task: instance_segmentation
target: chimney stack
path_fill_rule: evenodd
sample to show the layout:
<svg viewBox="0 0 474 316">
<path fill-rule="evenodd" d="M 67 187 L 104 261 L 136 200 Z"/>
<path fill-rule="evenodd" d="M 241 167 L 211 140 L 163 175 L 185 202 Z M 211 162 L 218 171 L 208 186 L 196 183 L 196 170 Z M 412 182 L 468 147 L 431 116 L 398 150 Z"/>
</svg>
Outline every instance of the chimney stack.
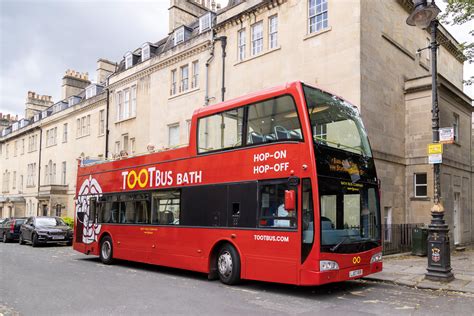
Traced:
<svg viewBox="0 0 474 316">
<path fill-rule="evenodd" d="M 97 83 L 101 84 L 105 82 L 106 78 L 110 75 L 115 72 L 116 68 L 116 64 L 108 60 L 104 59 L 99 59 L 97 62 Z"/>
<path fill-rule="evenodd" d="M 52 97 L 47 95 L 40 95 L 32 91 L 28 91 L 25 106 L 25 118 L 29 119 L 32 117 L 36 114 L 46 109 L 52 105 L 53 105 Z"/>
<path fill-rule="evenodd" d="M 83 90 L 91 83 L 88 78 L 88 72 L 82 73 L 78 72 L 74 70 L 68 69 L 65 74 L 62 80 L 62 100 L 69 98 L 70 96 L 77 95 Z"/>
<path fill-rule="evenodd" d="M 196 21 L 196 17 L 200 16 L 212 9 L 212 4 L 207 0 L 170 0 L 169 17 L 169 33 L 173 32 L 173 30 L 180 26 L 184 25 L 188 25 Z"/>
</svg>

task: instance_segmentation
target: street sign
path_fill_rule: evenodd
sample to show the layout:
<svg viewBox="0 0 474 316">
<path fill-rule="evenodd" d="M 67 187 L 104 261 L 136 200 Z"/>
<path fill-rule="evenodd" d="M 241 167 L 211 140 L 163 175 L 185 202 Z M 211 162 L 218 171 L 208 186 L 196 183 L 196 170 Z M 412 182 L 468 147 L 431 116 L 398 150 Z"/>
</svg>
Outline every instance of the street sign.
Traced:
<svg viewBox="0 0 474 316">
<path fill-rule="evenodd" d="M 454 129 L 451 127 L 447 127 L 449 128 L 440 128 L 439 131 L 439 139 L 440 143 L 447 143 L 449 144 L 454 143 Z"/>
<path fill-rule="evenodd" d="M 429 160 L 429 164 L 438 164 L 442 163 L 442 154 L 431 154 L 428 156 Z"/>
<path fill-rule="evenodd" d="M 428 145 L 428 154 L 442 154 L 443 152 L 443 145 L 439 143 L 433 143 Z"/>
</svg>

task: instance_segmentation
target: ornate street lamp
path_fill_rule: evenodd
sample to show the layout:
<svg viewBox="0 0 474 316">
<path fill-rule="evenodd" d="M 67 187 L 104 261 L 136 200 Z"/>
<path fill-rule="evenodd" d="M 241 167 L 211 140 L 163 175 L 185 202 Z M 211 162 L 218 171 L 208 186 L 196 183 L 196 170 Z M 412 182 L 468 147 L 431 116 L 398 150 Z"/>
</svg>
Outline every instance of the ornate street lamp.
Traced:
<svg viewBox="0 0 474 316">
<path fill-rule="evenodd" d="M 444 220 L 444 209 L 440 201 L 441 192 L 440 187 L 440 163 L 434 164 L 434 204 L 431 210 L 432 219 L 429 226 L 428 245 L 428 261 L 427 272 L 424 276 L 430 280 L 450 282 L 454 278 L 450 264 L 450 245 L 448 233 L 450 229 Z M 440 11 L 433 0 L 428 4 L 427 0 L 414 0 L 415 8 L 406 21 L 407 25 L 416 26 L 425 29 L 431 26 L 431 42 L 429 47 L 431 51 L 432 98 L 432 135 L 433 143 L 439 143 L 439 113 L 437 89 L 437 52 L 438 44 L 436 40 L 436 36 L 438 23 L 437 16 Z"/>
</svg>

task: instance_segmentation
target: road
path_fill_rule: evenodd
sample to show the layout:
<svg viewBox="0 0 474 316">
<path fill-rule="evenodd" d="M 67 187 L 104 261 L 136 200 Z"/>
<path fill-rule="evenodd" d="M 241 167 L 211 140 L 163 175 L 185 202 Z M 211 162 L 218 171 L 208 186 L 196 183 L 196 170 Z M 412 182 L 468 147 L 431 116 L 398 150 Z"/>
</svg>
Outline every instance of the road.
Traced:
<svg viewBox="0 0 474 316">
<path fill-rule="evenodd" d="M 35 248 L 14 243 L 2 244 L 0 246 L 0 315 L 116 315 L 155 315 L 159 314 L 212 315 L 222 314 L 241 315 L 350 315 L 376 314 L 381 315 L 422 315 L 426 314 L 447 315 L 466 315 L 473 312 L 474 297 L 458 293 L 438 292 L 416 289 L 381 283 L 373 283 L 361 280 L 317 287 L 304 287 L 249 281 L 237 286 L 226 286 L 217 281 L 208 281 L 205 274 L 121 261 L 111 266 L 102 265 L 98 259 L 78 253 L 66 246 L 47 246 Z"/>
</svg>

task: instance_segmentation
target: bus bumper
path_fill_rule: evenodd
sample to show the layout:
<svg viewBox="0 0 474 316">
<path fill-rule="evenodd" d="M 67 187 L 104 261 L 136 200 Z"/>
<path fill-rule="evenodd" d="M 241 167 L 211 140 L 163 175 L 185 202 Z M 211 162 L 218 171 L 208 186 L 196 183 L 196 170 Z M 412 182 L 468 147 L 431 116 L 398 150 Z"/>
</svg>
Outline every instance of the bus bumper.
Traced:
<svg viewBox="0 0 474 316">
<path fill-rule="evenodd" d="M 382 271 L 383 266 L 383 262 L 377 262 L 367 265 L 360 265 L 342 269 L 322 272 L 318 271 L 308 270 L 302 270 L 300 277 L 300 285 L 319 285 L 336 282 L 340 282 L 345 281 L 358 279 L 368 275 Z M 352 272 L 358 275 L 351 277 L 350 274 Z M 361 274 L 357 274 L 357 270 L 362 270 Z"/>
</svg>

